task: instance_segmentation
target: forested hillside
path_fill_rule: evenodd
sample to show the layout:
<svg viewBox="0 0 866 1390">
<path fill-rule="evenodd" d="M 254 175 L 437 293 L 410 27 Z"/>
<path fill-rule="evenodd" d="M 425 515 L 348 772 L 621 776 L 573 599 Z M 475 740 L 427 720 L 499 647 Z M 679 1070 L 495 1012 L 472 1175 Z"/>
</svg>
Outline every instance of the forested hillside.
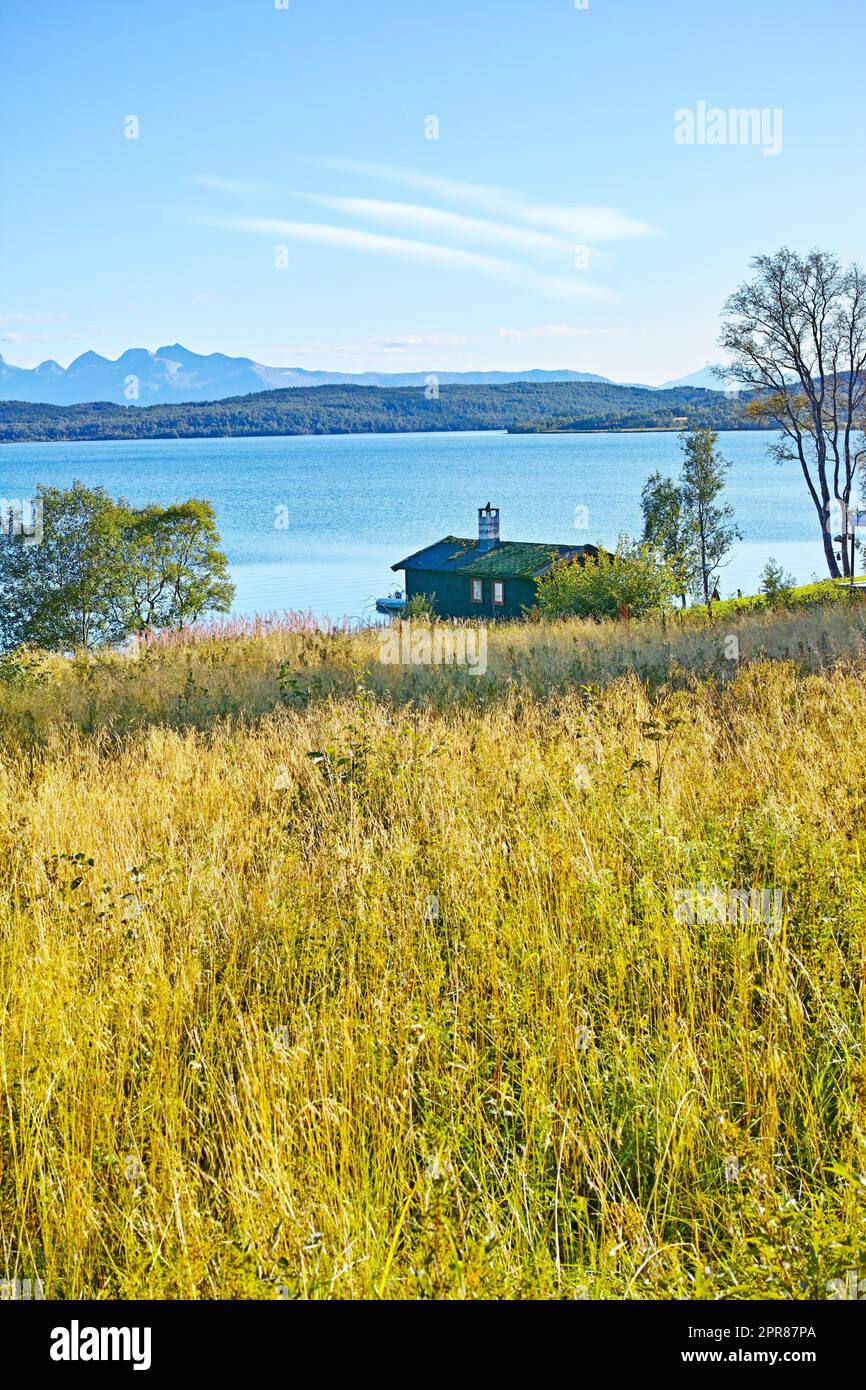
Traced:
<svg viewBox="0 0 866 1390">
<path fill-rule="evenodd" d="M 339 385 L 260 392 L 221 401 L 140 407 L 100 403 L 66 406 L 0 401 L 0 441 L 25 441 L 211 437 L 222 436 L 518 429 L 585 429 L 711 427 L 718 429 L 754 428 L 753 422 L 745 417 L 742 403 L 722 393 L 692 388 L 659 391 L 594 382 L 514 383 L 491 385 L 442 385 L 434 397 L 421 388 L 382 388 Z"/>
</svg>

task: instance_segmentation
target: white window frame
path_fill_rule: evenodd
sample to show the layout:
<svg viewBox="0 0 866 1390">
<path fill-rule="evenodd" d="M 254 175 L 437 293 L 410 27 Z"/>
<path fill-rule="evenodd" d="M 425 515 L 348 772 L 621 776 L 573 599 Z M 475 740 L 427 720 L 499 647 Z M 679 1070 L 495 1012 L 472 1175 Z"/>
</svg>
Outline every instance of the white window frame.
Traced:
<svg viewBox="0 0 866 1390">
<path fill-rule="evenodd" d="M 492 580 L 492 604 L 495 606 L 504 606 L 505 600 L 505 588 L 503 580 Z M 496 596 L 498 591 L 499 597 Z"/>
</svg>

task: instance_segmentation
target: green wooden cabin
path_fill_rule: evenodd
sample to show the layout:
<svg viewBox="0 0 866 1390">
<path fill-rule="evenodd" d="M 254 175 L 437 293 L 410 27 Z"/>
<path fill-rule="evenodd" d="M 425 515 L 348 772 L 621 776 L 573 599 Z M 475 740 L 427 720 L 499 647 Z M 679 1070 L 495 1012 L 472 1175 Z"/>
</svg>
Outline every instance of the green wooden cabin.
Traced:
<svg viewBox="0 0 866 1390">
<path fill-rule="evenodd" d="M 392 565 L 394 571 L 405 571 L 404 589 L 407 601 L 422 594 L 440 617 L 500 619 L 520 617 L 535 604 L 537 597 L 536 581 L 553 565 L 563 560 L 581 559 L 598 553 L 597 547 L 499 540 L 499 510 L 488 505 L 478 510 L 479 530 L 477 540 L 448 536 Z"/>
</svg>

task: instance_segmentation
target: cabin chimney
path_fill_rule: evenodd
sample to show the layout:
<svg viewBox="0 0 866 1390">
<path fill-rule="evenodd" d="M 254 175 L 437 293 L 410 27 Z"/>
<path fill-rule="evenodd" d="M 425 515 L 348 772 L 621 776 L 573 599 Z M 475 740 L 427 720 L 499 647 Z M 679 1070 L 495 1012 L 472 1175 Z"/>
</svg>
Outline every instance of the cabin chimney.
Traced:
<svg viewBox="0 0 866 1390">
<path fill-rule="evenodd" d="M 478 550 L 485 551 L 494 548 L 500 544 L 499 527 L 499 509 L 491 507 L 489 501 L 486 507 L 478 509 Z"/>
</svg>

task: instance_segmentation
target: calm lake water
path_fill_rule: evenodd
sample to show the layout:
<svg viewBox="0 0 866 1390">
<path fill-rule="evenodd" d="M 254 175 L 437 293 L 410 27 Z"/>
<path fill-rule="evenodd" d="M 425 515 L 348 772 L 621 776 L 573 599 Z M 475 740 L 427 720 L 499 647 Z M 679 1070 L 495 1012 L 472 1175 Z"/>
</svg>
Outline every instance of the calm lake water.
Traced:
<svg viewBox="0 0 866 1390">
<path fill-rule="evenodd" d="M 614 545 L 619 530 L 640 534 L 640 490 L 651 472 L 679 473 L 680 451 L 676 434 L 510 435 L 503 433 L 374 435 L 0 445 L 0 498 L 30 497 L 37 484 L 68 485 L 77 477 L 138 505 L 203 497 L 212 500 L 237 591 L 234 611 L 242 615 L 304 608 L 333 618 L 370 616 L 375 597 L 402 582 L 389 565 L 446 534 L 476 535 L 477 507 L 489 502 L 500 507 L 502 539 Z M 726 491 L 743 536 L 720 580 L 721 596 L 755 591 L 766 559 L 772 555 L 802 583 L 825 574 L 815 515 L 798 467 L 774 465 L 766 450 L 773 437 L 765 432 L 721 433 L 719 447 L 732 466 Z M 579 508 L 588 511 L 589 527 L 580 530 L 575 523 Z"/>
</svg>

